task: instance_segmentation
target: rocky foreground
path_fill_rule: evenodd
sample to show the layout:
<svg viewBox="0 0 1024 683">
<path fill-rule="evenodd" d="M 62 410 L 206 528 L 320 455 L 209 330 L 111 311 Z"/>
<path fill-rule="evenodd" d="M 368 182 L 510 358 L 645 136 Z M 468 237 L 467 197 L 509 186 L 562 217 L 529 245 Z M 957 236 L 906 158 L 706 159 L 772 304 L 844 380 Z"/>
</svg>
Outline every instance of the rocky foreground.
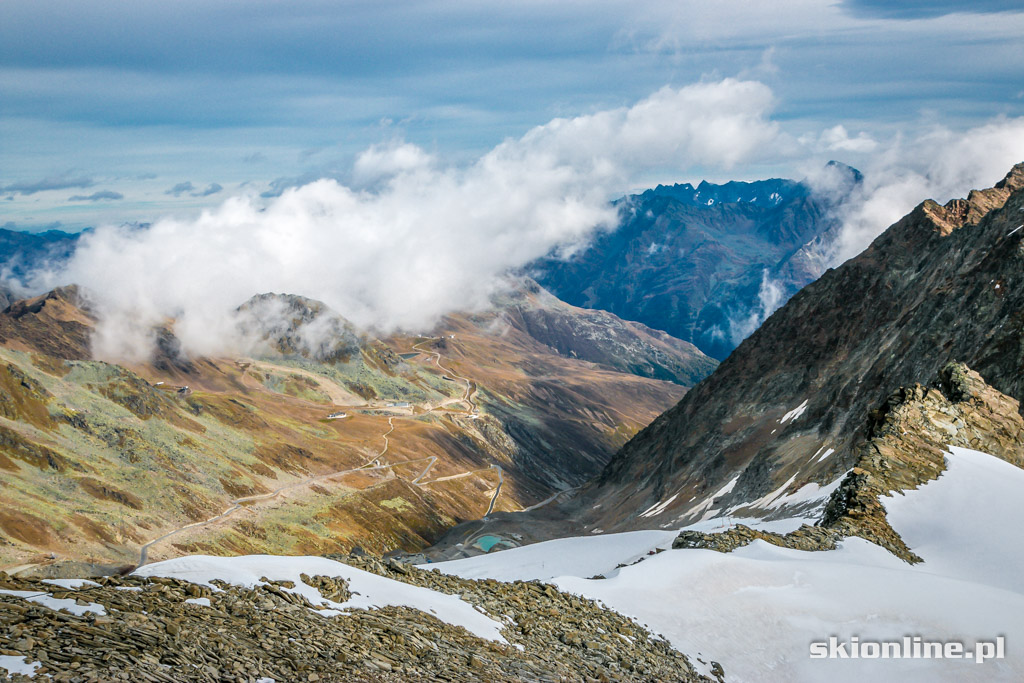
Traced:
<svg viewBox="0 0 1024 683">
<path fill-rule="evenodd" d="M 471 581 L 366 557 L 333 556 L 362 569 L 456 596 L 505 625 L 502 632 L 508 644 L 484 640 L 412 608 L 353 609 L 336 616 L 324 616 L 305 597 L 289 591 L 292 581 L 266 581 L 252 589 L 216 581 L 213 587 L 171 578 L 134 576 L 97 578 L 74 588 L 0 574 L 0 668 L 14 681 L 34 679 L 2 667 L 30 670 L 37 679 L 46 675 L 55 681 L 234 681 L 251 683 L 273 681 L 393 681 L 416 680 L 471 681 L 702 681 L 682 654 L 632 621 L 593 602 L 536 582 Z M 342 602 L 350 596 L 345 579 L 302 575 L 302 581 L 316 588 L 327 600 Z"/>
</svg>

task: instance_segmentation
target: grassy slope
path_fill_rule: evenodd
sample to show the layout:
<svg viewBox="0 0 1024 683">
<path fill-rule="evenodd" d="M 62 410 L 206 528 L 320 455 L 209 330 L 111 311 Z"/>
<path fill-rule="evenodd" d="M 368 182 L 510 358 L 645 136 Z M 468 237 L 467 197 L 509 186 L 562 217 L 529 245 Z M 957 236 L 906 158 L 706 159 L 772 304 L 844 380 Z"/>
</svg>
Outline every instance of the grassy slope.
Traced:
<svg viewBox="0 0 1024 683">
<path fill-rule="evenodd" d="M 287 484 L 361 465 L 381 451 L 388 416 L 337 405 L 347 396 L 355 402 L 407 401 L 418 407 L 394 418 L 386 462 L 419 461 L 398 468 L 358 472 L 293 488 L 278 497 L 250 505 L 218 524 L 183 533 L 151 548 L 151 560 L 183 552 L 327 552 L 361 545 L 373 550 L 421 548 L 454 523 L 483 515 L 498 480 L 494 462 L 505 468 L 505 480 L 496 509 L 513 510 L 546 496 L 554 486 L 579 483 L 640 427 L 678 399 L 682 391 L 678 386 L 608 371 L 553 355 L 525 340 L 490 335 L 468 321 L 456 319 L 458 338 L 439 350 L 453 371 L 473 379 L 482 417 L 471 420 L 465 403 L 424 414 L 422 408 L 462 394 L 463 385 L 444 380 L 428 355 L 397 362 L 390 352 L 373 346 L 348 363 L 329 366 L 302 361 L 203 360 L 185 375 L 173 366 L 125 368 L 97 361 L 67 360 L 29 351 L 35 344 L 16 340 L 0 350 L 0 492 L 0 566 L 39 560 L 52 551 L 58 557 L 131 564 L 141 544 L 172 529 L 217 515 L 237 497 L 265 493 Z M 432 456 L 438 458 L 425 480 L 456 477 L 423 486 L 410 485 Z M 411 353 L 415 338 L 388 340 L 395 351 Z M 345 409 L 351 417 L 327 421 L 326 414 Z M 518 432 L 532 432 L 536 442 L 514 438 Z M 175 391 L 187 383 L 189 395 Z"/>
</svg>

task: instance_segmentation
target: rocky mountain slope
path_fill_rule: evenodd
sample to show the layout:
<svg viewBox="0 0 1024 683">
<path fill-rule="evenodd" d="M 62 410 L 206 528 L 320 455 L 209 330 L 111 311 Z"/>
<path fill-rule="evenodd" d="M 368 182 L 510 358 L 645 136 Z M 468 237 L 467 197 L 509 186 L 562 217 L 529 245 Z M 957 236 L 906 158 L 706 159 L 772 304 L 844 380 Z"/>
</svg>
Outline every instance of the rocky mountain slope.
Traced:
<svg viewBox="0 0 1024 683">
<path fill-rule="evenodd" d="M 724 359 L 767 315 L 825 270 L 828 245 L 839 224 L 830 212 L 836 199 L 813 194 L 808 184 L 774 178 L 759 182 L 662 186 L 619 201 L 622 223 L 616 230 L 597 236 L 589 246 L 566 260 L 546 257 L 528 268 L 539 283 L 570 304 L 609 311 L 625 319 L 634 320 L 691 343 L 716 359 Z M 855 170 L 833 163 L 830 168 L 840 186 L 851 187 L 861 178 Z"/>
<path fill-rule="evenodd" d="M 718 364 L 693 345 L 641 324 L 625 320 L 605 311 L 580 308 L 566 304 L 529 278 L 523 278 L 515 289 L 494 299 L 495 309 L 501 316 L 496 322 L 521 331 L 565 357 L 580 359 L 626 373 L 674 382 L 687 387 L 692 386 L 710 374 Z"/>
<path fill-rule="evenodd" d="M 814 525 L 786 536 L 736 530 L 710 538 L 699 534 L 680 541 L 684 547 L 734 548 L 757 538 L 786 547 L 824 550 L 850 534 L 866 538 L 910 562 L 917 560 L 888 525 L 879 497 L 933 480 L 944 471 L 943 451 L 950 445 L 979 449 L 1020 465 L 1024 439 L 1020 402 L 1024 395 L 1024 295 L 1021 291 L 1024 251 L 1024 163 L 995 186 L 941 206 L 928 200 L 877 238 L 866 251 L 807 286 L 774 314 L 708 377 L 619 451 L 598 479 L 527 515 L 497 515 L 485 524 L 454 529 L 436 550 L 434 557 L 452 558 L 452 544 L 469 532 L 531 540 L 643 528 L 676 528 L 721 517 L 720 527 L 736 519 L 798 519 Z"/>
<path fill-rule="evenodd" d="M 686 391 L 679 384 L 617 371 L 613 367 L 566 357 L 522 330 L 493 325 L 499 314 L 451 316 L 433 336 L 374 338 L 358 332 L 323 304 L 296 296 L 260 295 L 239 308 L 239 328 L 252 343 L 248 354 L 229 358 L 183 358 L 171 322 L 157 331 L 157 352 L 148 364 L 124 366 L 93 360 L 89 345 L 95 318 L 75 287 L 67 287 L 12 305 L 0 314 L 0 468 L 0 564 L 5 565 L 75 560 L 115 566 L 139 562 L 141 546 L 150 542 L 149 559 L 189 552 L 329 552 L 360 545 L 377 552 L 397 548 L 413 551 L 433 541 L 451 525 L 496 510 L 517 510 L 596 475 L 617 448 Z M 670 367 L 683 367 L 694 350 L 666 343 L 658 349 Z"/>
<path fill-rule="evenodd" d="M 24 671 L 58 681 L 105 680 L 202 681 L 411 681 L 709 680 L 696 674 L 686 657 L 636 623 L 593 602 L 539 583 L 470 581 L 360 556 L 332 556 L 335 561 L 314 556 L 267 563 L 269 558 L 191 559 L 154 566 L 137 575 L 52 583 L 0 576 L 0 668 Z"/>
<path fill-rule="evenodd" d="M 895 430 L 892 424 L 909 424 L 901 411 L 916 414 L 920 429 L 932 441 L 975 447 L 1014 461 L 1023 448 L 1018 401 L 1024 397 L 1024 372 L 1022 266 L 1024 259 L 1024 165 L 1019 165 L 992 189 L 972 192 L 966 200 L 954 200 L 943 206 L 927 200 L 878 238 L 867 250 L 801 291 L 736 350 L 711 376 L 621 449 L 588 494 L 603 507 L 589 517 L 604 528 L 684 522 L 715 514 L 770 514 L 798 491 L 816 492 L 821 503 L 847 473 L 874 459 L 891 457 L 902 449 L 875 443 L 881 436 L 904 437 L 915 432 L 908 427 Z M 635 513 L 654 505 L 654 513 L 637 519 Z M 910 452 L 922 457 L 927 447 L 909 446 Z M 915 400 L 926 407 L 900 408 Z M 949 367 L 952 360 L 966 365 Z"/>
</svg>

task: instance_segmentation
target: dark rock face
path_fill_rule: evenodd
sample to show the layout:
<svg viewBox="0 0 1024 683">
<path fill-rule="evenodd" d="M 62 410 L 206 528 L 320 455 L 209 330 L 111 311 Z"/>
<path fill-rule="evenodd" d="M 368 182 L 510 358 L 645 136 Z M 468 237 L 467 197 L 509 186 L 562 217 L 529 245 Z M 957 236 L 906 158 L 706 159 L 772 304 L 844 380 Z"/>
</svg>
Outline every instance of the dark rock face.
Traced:
<svg viewBox="0 0 1024 683">
<path fill-rule="evenodd" d="M 770 318 L 703 382 L 632 440 L 614 457 L 597 484 L 582 496 L 581 517 L 608 530 L 688 518 L 685 502 L 695 497 L 698 503 L 735 477 L 735 485 L 714 504 L 719 509 L 746 502 L 794 477 L 791 491 L 811 481 L 821 484 L 835 480 L 865 457 L 862 448 L 893 407 L 893 393 L 919 384 L 944 388 L 952 402 L 962 397 L 971 370 L 1014 405 L 1024 396 L 1024 234 L 1024 167 L 1021 163 L 996 186 L 942 206 L 927 200 L 882 235 L 864 252 L 805 288 Z M 676 493 L 678 499 L 661 516 L 637 521 L 635 513 Z M 965 362 L 970 370 L 940 372 L 952 360 Z M 943 437 L 953 444 L 961 425 Z M 594 502 L 604 503 L 597 513 L 586 512 Z M 835 452 L 815 458 L 826 446 Z"/>
<path fill-rule="evenodd" d="M 831 215 L 831 201 L 812 194 L 809 186 L 789 180 L 775 179 L 748 183 L 661 186 L 618 202 L 623 222 L 617 230 L 598 236 L 588 248 L 566 260 L 543 258 L 529 268 L 540 284 L 573 305 L 610 311 L 627 320 L 634 320 L 693 344 L 713 358 L 722 359 L 773 310 L 824 271 L 828 243 L 838 224 Z M 860 174 L 846 167 L 840 171 L 853 183 Z"/>
</svg>

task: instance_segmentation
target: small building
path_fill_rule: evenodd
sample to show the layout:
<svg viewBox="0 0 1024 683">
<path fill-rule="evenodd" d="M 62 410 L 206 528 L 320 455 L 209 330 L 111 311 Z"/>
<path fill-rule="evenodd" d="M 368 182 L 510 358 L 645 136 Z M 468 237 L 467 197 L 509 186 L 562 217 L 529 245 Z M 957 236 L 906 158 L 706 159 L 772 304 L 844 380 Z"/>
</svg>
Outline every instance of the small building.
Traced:
<svg viewBox="0 0 1024 683">
<path fill-rule="evenodd" d="M 342 419 L 347 417 L 347 413 L 343 412 L 336 412 L 328 415 L 326 419 L 331 420 Z"/>
</svg>

